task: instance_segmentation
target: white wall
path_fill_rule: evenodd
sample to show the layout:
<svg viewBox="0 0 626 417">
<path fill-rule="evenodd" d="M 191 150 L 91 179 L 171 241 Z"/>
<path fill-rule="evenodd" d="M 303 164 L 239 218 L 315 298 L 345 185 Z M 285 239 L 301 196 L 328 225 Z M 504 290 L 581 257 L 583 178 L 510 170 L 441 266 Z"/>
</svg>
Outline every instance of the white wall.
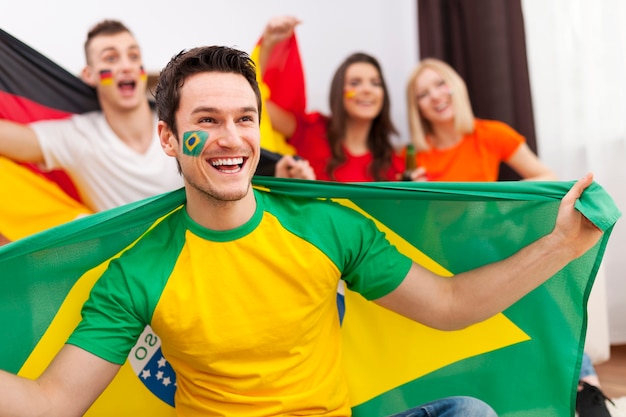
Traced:
<svg viewBox="0 0 626 417">
<path fill-rule="evenodd" d="M 622 0 L 523 0 L 523 5 L 531 86 L 539 151 L 542 159 L 556 171 L 560 178 L 567 180 L 577 179 L 589 171 L 593 172 L 595 180 L 607 190 L 622 212 L 626 211 L 626 90 L 626 3 Z M 603 263 L 606 279 L 610 341 L 614 344 L 626 344 L 626 230 L 625 219 L 621 218 L 617 223 L 609 240 Z"/>
<path fill-rule="evenodd" d="M 417 29 L 415 0 L 316 0 L 312 1 L 266 0 L 170 0 L 134 1 L 110 0 L 106 2 L 87 2 L 83 0 L 33 0 L 12 2 L 1 0 L 0 27 L 73 73 L 78 74 L 84 64 L 83 44 L 86 33 L 93 24 L 104 18 L 114 18 L 123 21 L 134 33 L 143 49 L 144 65 L 148 72 L 158 72 L 173 55 L 183 49 L 208 44 L 221 44 L 251 51 L 262 32 L 266 22 L 274 15 L 293 14 L 303 21 L 297 31 L 306 76 L 309 110 L 327 111 L 327 97 L 331 78 L 337 66 L 349 53 L 362 50 L 380 59 L 390 91 L 394 120 L 403 138 L 407 137 L 406 116 L 404 98 L 404 82 L 417 59 Z"/>
</svg>

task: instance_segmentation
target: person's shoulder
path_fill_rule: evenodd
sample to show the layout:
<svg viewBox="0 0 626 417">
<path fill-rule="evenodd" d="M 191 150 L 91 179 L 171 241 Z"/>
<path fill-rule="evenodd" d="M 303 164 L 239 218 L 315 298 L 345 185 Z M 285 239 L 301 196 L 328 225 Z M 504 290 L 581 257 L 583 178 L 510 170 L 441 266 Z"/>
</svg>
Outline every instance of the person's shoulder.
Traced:
<svg viewBox="0 0 626 417">
<path fill-rule="evenodd" d="M 320 198 L 312 196 L 298 196 L 285 193 L 279 193 L 256 189 L 257 194 L 262 200 L 263 207 L 267 211 L 283 215 L 296 216 L 300 218 L 320 219 L 323 218 L 344 217 L 360 219 L 364 217 L 352 209 L 335 201 L 330 198 Z"/>
<path fill-rule="evenodd" d="M 350 202 L 341 203 L 330 198 L 301 197 L 269 192 L 261 193 L 263 212 L 277 221 L 273 223 L 311 242 L 316 242 L 323 246 L 341 244 L 343 236 L 350 236 L 350 243 L 362 241 L 367 236 L 373 236 L 377 229 L 373 221 L 349 206 Z M 348 245 L 347 241 L 342 243 Z"/>
<path fill-rule="evenodd" d="M 171 251 L 175 248 L 178 234 L 184 241 L 184 206 L 181 206 L 163 217 L 155 221 L 150 230 L 135 242 L 121 257 L 125 262 L 136 262 L 132 259 L 140 259 L 139 263 L 150 262 L 150 258 L 161 258 L 167 252 Z M 161 254 L 159 257 L 149 256 L 155 253 Z"/>
<path fill-rule="evenodd" d="M 508 133 L 513 132 L 518 133 L 511 126 L 504 122 L 498 120 L 484 119 L 478 119 L 478 117 L 475 121 L 475 127 L 476 131 L 492 132 L 497 133 L 501 132 L 504 133 Z"/>
<path fill-rule="evenodd" d="M 295 115 L 298 125 L 312 126 L 316 125 L 318 126 L 322 126 L 325 128 L 329 120 L 329 116 L 323 114 L 319 112 L 312 112 L 308 113 L 300 113 Z"/>
<path fill-rule="evenodd" d="M 93 110 L 95 111 L 91 111 L 83 113 L 78 113 L 71 116 L 72 119 L 79 120 L 100 120 L 105 119 L 104 113 L 100 110 Z"/>
<path fill-rule="evenodd" d="M 107 120 L 103 112 L 99 110 L 90 111 L 90 112 L 74 114 L 67 119 L 68 121 L 72 123 L 78 127 L 85 128 L 85 127 L 92 128 L 96 127 L 104 123 L 108 125 Z"/>
<path fill-rule="evenodd" d="M 516 148 L 525 141 L 525 137 L 508 124 L 501 121 L 495 120 L 476 119 L 475 126 L 475 137 L 483 144 L 493 149 L 504 149 L 508 152 Z"/>
</svg>

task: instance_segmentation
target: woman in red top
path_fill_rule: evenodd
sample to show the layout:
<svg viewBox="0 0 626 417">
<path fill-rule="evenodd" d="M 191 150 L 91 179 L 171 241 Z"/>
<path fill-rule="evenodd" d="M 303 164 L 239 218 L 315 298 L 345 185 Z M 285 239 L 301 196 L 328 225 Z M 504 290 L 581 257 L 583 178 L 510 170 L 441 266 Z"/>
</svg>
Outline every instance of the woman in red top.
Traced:
<svg viewBox="0 0 626 417">
<path fill-rule="evenodd" d="M 421 61 L 412 73 L 407 84 L 407 95 L 409 126 L 412 141 L 417 151 L 417 164 L 419 172 L 414 173 L 422 180 L 441 181 L 497 181 L 501 161 L 506 163 L 523 178 L 529 180 L 557 180 L 555 173 L 541 162 L 537 156 L 527 145 L 524 137 L 504 123 L 496 121 L 476 119 L 472 110 L 465 83 L 455 70 L 443 61 L 429 58 Z"/>
<path fill-rule="evenodd" d="M 359 182 L 399 180 L 404 167 L 403 157 L 394 150 L 390 137 L 397 133 L 390 116 L 390 102 L 380 66 L 376 59 L 364 53 L 354 53 L 339 66 L 332 80 L 330 92 L 330 116 L 318 113 L 294 114 L 269 101 L 266 106 L 273 128 L 284 135 L 300 157 L 308 160 L 315 172 L 317 179 L 345 182 Z M 261 69 L 273 46 L 291 36 L 298 21 L 295 17 L 285 16 L 272 19 L 268 24 L 263 35 L 260 63 Z"/>
</svg>

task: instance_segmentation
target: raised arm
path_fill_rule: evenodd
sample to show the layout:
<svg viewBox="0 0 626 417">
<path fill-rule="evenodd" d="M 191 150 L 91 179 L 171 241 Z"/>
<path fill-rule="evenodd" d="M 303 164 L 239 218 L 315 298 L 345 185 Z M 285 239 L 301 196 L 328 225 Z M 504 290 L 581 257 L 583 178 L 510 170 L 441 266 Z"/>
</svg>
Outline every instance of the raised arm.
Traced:
<svg viewBox="0 0 626 417">
<path fill-rule="evenodd" d="M 2 371 L 0 371 L 0 416 L 7 417 L 49 416 L 53 417 L 82 416 L 115 376 L 121 366 L 109 362 L 73 345 L 65 345 L 42 375 L 35 381 Z"/>
<path fill-rule="evenodd" d="M 414 264 L 404 281 L 393 292 L 375 301 L 379 304 L 396 312 L 426 325 L 443 330 L 456 330 L 486 319 L 504 310 L 551 277 L 571 261 L 579 257 L 596 244 L 602 235 L 601 231 L 579 212 L 574 207 L 575 202 L 592 181 L 593 175 L 589 174 L 576 183 L 564 197 L 559 208 L 555 226 L 552 232 L 539 239 L 505 260 L 459 274 L 451 278 L 440 277 Z"/>
<path fill-rule="evenodd" d="M 270 54 L 276 45 L 292 36 L 296 26 L 301 22 L 293 16 L 279 16 L 271 19 L 266 26 L 262 38 L 261 46 L 259 54 L 259 70 L 263 73 L 267 65 Z M 266 104 L 266 110 L 271 120 L 273 129 L 281 133 L 286 137 L 291 137 L 295 131 L 296 127 L 296 121 L 295 117 L 292 113 L 269 101 Z"/>
<path fill-rule="evenodd" d="M 36 135 L 29 125 L 21 124 L 6 120 L 0 120 L 0 155 L 22 162 L 32 162 L 34 163 L 43 162 L 43 154 Z"/>
</svg>

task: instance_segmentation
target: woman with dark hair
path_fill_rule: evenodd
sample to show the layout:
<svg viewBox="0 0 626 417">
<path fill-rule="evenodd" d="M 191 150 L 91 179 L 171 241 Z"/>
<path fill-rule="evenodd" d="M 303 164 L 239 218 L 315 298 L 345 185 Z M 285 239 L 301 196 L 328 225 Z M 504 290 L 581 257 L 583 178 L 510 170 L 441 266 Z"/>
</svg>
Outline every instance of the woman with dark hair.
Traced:
<svg viewBox="0 0 626 417">
<path fill-rule="evenodd" d="M 390 116 L 390 102 L 380 63 L 373 57 L 364 53 L 354 53 L 345 59 L 334 74 L 329 95 L 330 115 L 324 115 L 318 112 L 297 114 L 288 111 L 269 101 L 265 104 L 274 129 L 284 135 L 300 157 L 307 159 L 315 171 L 317 179 L 344 182 L 359 182 L 399 180 L 404 167 L 404 159 L 393 149 L 391 137 L 397 133 Z M 260 65 L 262 71 L 273 46 L 290 37 L 299 21 L 290 15 L 271 19 L 264 32 L 261 46 Z"/>
</svg>

